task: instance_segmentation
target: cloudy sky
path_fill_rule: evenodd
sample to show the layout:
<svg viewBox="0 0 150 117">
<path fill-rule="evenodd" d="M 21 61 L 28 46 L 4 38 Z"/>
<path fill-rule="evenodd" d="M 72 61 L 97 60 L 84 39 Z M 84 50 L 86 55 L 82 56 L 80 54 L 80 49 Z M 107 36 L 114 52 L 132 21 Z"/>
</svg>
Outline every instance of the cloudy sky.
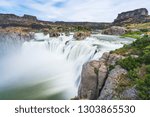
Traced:
<svg viewBox="0 0 150 117">
<path fill-rule="evenodd" d="M 38 17 L 38 19 L 52 21 L 79 21 L 106 22 L 111 22 L 116 18 L 118 13 L 125 11 L 132 10 L 138 8 L 147 8 L 150 12 L 150 0 L 0 0 L 0 13 L 11 13 L 22 16 L 23 14 L 27 14 L 34 15 Z"/>
</svg>

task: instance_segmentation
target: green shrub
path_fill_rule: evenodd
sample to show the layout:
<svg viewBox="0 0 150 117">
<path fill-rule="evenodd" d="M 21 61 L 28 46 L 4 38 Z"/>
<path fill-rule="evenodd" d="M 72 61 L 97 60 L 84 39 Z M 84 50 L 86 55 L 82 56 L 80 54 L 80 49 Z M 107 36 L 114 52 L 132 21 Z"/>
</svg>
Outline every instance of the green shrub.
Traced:
<svg viewBox="0 0 150 117">
<path fill-rule="evenodd" d="M 124 47 L 115 51 L 115 52 L 120 54 L 121 52 L 121 55 L 129 56 L 127 58 L 120 60 L 119 60 L 117 64 L 121 65 L 124 68 L 129 71 L 128 72 L 127 77 L 132 80 L 129 81 L 132 82 L 132 85 L 137 87 L 136 88 L 138 93 L 138 97 L 141 99 L 150 99 L 150 37 L 149 37 L 146 35 L 139 39 L 135 40 L 133 43 L 128 46 L 124 46 Z M 138 58 L 134 58 L 130 56 L 133 55 L 138 55 Z M 146 67 L 141 67 L 144 66 Z"/>
<path fill-rule="evenodd" d="M 150 65 L 147 65 L 146 68 L 146 72 L 150 74 Z"/>
<path fill-rule="evenodd" d="M 123 38 L 128 37 L 132 38 L 139 39 L 141 38 L 141 36 L 142 32 L 140 31 L 135 31 L 133 32 L 129 32 L 120 36 Z"/>
<path fill-rule="evenodd" d="M 130 70 L 127 75 L 129 79 L 134 80 L 138 78 L 137 71 L 137 69 L 133 69 L 135 70 Z"/>
<path fill-rule="evenodd" d="M 144 38 L 134 41 L 131 45 L 139 49 L 140 49 L 144 48 L 150 44 L 150 38 L 148 37 L 142 37 Z"/>
<path fill-rule="evenodd" d="M 137 86 L 138 94 L 140 98 L 140 99 L 149 100 L 150 100 L 150 74 L 147 74 L 144 78 L 140 79 L 137 80 Z"/>
<path fill-rule="evenodd" d="M 94 67 L 94 71 L 97 76 L 98 76 L 99 69 L 95 68 Z"/>
<path fill-rule="evenodd" d="M 136 59 L 137 58 L 134 58 L 130 56 L 126 58 L 118 61 L 118 64 L 122 67 L 129 71 L 134 69 L 135 68 L 139 66 L 139 64 Z"/>
<path fill-rule="evenodd" d="M 109 71 L 110 71 L 115 68 L 115 65 L 109 65 Z"/>
<path fill-rule="evenodd" d="M 150 30 L 146 29 L 140 29 L 141 32 L 148 32 Z"/>
<path fill-rule="evenodd" d="M 150 51 L 148 52 L 141 57 L 141 58 L 143 61 L 143 63 L 148 64 L 150 64 Z"/>
</svg>

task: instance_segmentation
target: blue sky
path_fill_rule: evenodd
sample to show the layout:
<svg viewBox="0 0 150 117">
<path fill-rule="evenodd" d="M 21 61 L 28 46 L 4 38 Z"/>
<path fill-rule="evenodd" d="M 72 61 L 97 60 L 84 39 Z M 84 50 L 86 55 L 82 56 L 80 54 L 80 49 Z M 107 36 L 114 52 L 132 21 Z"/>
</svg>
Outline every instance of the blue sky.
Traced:
<svg viewBox="0 0 150 117">
<path fill-rule="evenodd" d="M 38 17 L 38 19 L 52 21 L 80 21 L 107 22 L 111 22 L 116 18 L 118 13 L 125 11 L 132 10 L 138 8 L 147 8 L 150 12 L 150 0 L 0 0 L 0 12 L 3 13 L 11 13 L 22 16 L 23 14 L 27 14 L 34 15 Z"/>
</svg>

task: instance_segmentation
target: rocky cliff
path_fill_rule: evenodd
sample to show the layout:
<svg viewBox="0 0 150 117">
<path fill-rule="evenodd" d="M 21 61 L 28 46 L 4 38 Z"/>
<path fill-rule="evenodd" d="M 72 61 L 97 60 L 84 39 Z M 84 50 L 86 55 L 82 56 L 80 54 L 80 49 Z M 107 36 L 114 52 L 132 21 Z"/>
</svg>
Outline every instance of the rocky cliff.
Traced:
<svg viewBox="0 0 150 117">
<path fill-rule="evenodd" d="M 124 57 L 120 55 L 107 53 L 104 53 L 102 57 L 98 60 L 97 61 L 95 60 L 84 64 L 83 67 L 81 75 L 81 80 L 80 85 L 78 91 L 78 98 L 81 99 L 88 99 L 93 100 L 98 99 L 103 100 L 122 99 L 137 99 L 137 95 L 136 90 L 134 87 L 129 87 L 128 83 L 129 81 L 130 80 L 125 77 L 127 74 L 127 70 L 123 69 L 121 66 L 117 65 L 116 66 L 116 62 Z"/>
<path fill-rule="evenodd" d="M 113 25 L 121 25 L 131 23 L 139 23 L 150 22 L 150 16 L 148 14 L 148 10 L 145 8 L 139 8 L 141 9 L 137 9 L 132 11 L 123 12 L 117 15 L 119 16 L 114 20 Z"/>
<path fill-rule="evenodd" d="M 22 16 L 18 16 L 13 14 L 0 14 L 0 27 L 4 28 L 9 27 L 27 27 L 40 29 L 38 28 L 45 28 L 49 26 L 46 24 L 46 22 L 39 21 L 36 17 L 37 16 L 26 15 L 25 13 L 25 15 L 21 17 Z"/>
<path fill-rule="evenodd" d="M 102 29 L 107 28 L 112 24 L 110 23 L 104 23 L 88 22 L 62 22 L 64 21 L 60 22 L 56 22 L 46 21 L 39 20 L 35 17 L 37 16 L 26 15 L 26 14 L 23 16 L 19 16 L 12 14 L 0 14 L 0 25 L 2 28 L 9 27 L 28 27 L 38 29 L 54 27 L 57 29 L 57 28 L 61 28 L 66 29 L 66 27 L 69 28 L 76 27 L 74 28 L 82 27 L 92 29 Z"/>
</svg>

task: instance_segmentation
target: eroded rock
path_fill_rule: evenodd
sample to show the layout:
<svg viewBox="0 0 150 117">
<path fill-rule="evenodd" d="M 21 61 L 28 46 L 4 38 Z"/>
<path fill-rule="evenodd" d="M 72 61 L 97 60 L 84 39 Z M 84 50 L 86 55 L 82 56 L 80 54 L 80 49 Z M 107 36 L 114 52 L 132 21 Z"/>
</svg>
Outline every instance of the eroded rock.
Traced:
<svg viewBox="0 0 150 117">
<path fill-rule="evenodd" d="M 117 89 L 122 82 L 127 80 L 125 78 L 127 72 L 128 71 L 120 67 L 122 66 L 116 65 L 116 63 L 117 61 L 123 58 L 123 56 L 115 54 L 111 54 L 107 52 L 102 55 L 102 57 L 97 61 L 92 61 L 85 64 L 84 65 L 82 70 L 80 87 L 79 87 L 78 91 L 78 95 L 79 99 L 98 99 L 102 100 L 119 99 L 135 99 L 136 97 L 136 95 L 131 95 L 130 92 L 133 92 L 136 90 L 133 91 L 132 88 L 126 88 L 118 95 Z M 115 67 L 111 70 L 109 70 L 109 66 L 112 65 Z"/>
<path fill-rule="evenodd" d="M 50 32 L 49 35 L 51 37 L 59 37 L 60 35 L 60 33 L 58 32 L 53 31 L 55 32 Z"/>
<path fill-rule="evenodd" d="M 116 66 L 113 70 L 112 69 L 108 75 L 108 78 L 107 78 L 104 86 L 101 92 L 100 91 L 100 95 L 99 99 L 103 99 L 107 100 L 114 99 L 116 94 L 116 90 L 115 90 L 117 87 L 121 78 L 122 78 L 122 75 L 126 75 L 127 73 L 127 71 L 119 66 Z"/>
<path fill-rule="evenodd" d="M 115 26 L 113 26 L 109 28 L 102 31 L 102 34 L 113 35 L 121 35 L 126 33 L 127 31 L 127 29 L 123 27 Z"/>
<path fill-rule="evenodd" d="M 90 36 L 92 34 L 89 32 L 77 32 L 72 36 L 77 40 L 83 40 Z"/>
<path fill-rule="evenodd" d="M 94 61 L 96 60 L 87 63 L 83 65 L 83 67 L 81 75 L 81 81 L 80 86 L 78 91 L 78 95 L 80 99 L 97 99 L 99 95 L 99 91 L 101 90 L 104 83 L 105 79 L 107 75 L 108 69 L 106 64 L 109 54 L 110 53 L 104 53 L 102 59 L 98 61 Z"/>
<path fill-rule="evenodd" d="M 114 20 L 113 24 L 116 25 L 121 25 L 129 23 L 140 23 L 149 22 L 150 20 L 150 16 L 148 14 L 148 10 L 145 8 L 139 8 L 141 9 L 136 9 L 131 11 L 123 12 L 117 15 L 119 16 Z"/>
<path fill-rule="evenodd" d="M 81 77 L 81 81 L 78 92 L 78 95 L 80 99 L 96 99 L 98 95 L 98 89 L 97 91 L 98 83 L 98 74 L 97 76 L 98 71 L 97 71 L 99 67 L 99 61 L 91 61 L 93 62 L 89 62 L 83 65 L 83 67 L 81 75 L 82 79 Z"/>
<path fill-rule="evenodd" d="M 123 91 L 122 96 L 122 98 L 127 100 L 129 99 L 132 100 L 130 99 L 134 100 L 138 99 L 137 91 L 135 87 L 130 87 L 132 88 L 129 88 Z"/>
</svg>

